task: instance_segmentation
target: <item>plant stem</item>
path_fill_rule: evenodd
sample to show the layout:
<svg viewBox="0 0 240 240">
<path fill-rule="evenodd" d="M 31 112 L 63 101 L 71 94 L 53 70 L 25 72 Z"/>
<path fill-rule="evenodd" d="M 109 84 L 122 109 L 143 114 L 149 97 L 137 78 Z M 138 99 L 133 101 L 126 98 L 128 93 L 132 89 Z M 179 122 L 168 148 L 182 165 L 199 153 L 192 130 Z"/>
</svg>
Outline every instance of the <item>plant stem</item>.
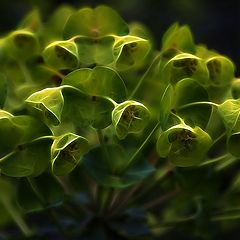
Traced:
<svg viewBox="0 0 240 240">
<path fill-rule="evenodd" d="M 24 220 L 21 216 L 11 205 L 9 201 L 2 201 L 3 204 L 5 208 L 14 221 L 17 225 L 24 235 L 26 237 L 28 237 L 32 235 L 32 232 L 27 225 Z"/>
<path fill-rule="evenodd" d="M 132 156 L 129 160 L 127 164 L 126 163 L 126 167 L 122 170 L 124 171 L 127 168 L 133 164 L 135 159 L 142 150 L 144 147 L 148 142 L 152 136 L 155 132 L 158 127 L 159 127 L 160 123 L 159 121 L 152 130 L 144 141 L 134 154 Z"/>
<path fill-rule="evenodd" d="M 227 154 L 214 158 L 208 160 L 200 164 L 199 166 L 203 166 L 218 162 L 224 160 L 228 160 L 229 158 L 229 160 L 233 158 L 236 158 L 231 155 L 232 154 L 227 153 Z"/>
<path fill-rule="evenodd" d="M 217 107 L 220 105 L 213 102 L 203 101 L 199 101 L 201 102 L 194 102 L 186 104 L 185 104 L 181 106 L 176 109 L 177 111 L 180 110 L 193 106 L 200 105 L 210 105 L 216 107 Z"/>
<path fill-rule="evenodd" d="M 43 208 L 44 206 L 45 208 L 46 203 L 43 196 L 42 195 L 39 190 L 33 178 L 29 177 L 27 177 L 27 180 L 33 192 L 41 204 Z"/>
<path fill-rule="evenodd" d="M 147 203 L 142 206 L 143 209 L 147 210 L 163 203 L 174 196 L 181 191 L 180 190 L 178 187 L 172 191 L 169 192 L 164 195 L 159 197 L 159 198 L 153 200 Z"/>
<path fill-rule="evenodd" d="M 108 153 L 104 139 L 104 136 L 102 130 L 98 129 L 97 132 L 98 137 L 99 141 L 100 144 L 104 155 L 104 159 L 105 158 L 108 165 L 111 170 L 111 160 L 109 156 L 109 153 Z"/>
<path fill-rule="evenodd" d="M 27 67 L 25 62 L 19 61 L 18 60 L 18 64 L 20 69 L 24 76 L 26 82 L 31 83 L 33 82 L 32 77 Z"/>
<path fill-rule="evenodd" d="M 136 93 L 139 89 L 141 85 L 149 73 L 152 68 L 159 59 L 161 55 L 159 54 L 157 54 L 157 55 L 153 60 L 152 62 L 147 69 L 140 79 L 130 95 L 129 95 L 128 99 L 132 99 Z"/>
<path fill-rule="evenodd" d="M 54 69 L 48 66 L 44 65 L 42 65 L 43 68 L 56 75 L 62 79 L 66 76 L 64 75 L 58 71 L 57 71 Z"/>
<path fill-rule="evenodd" d="M 133 187 L 126 193 L 123 192 L 124 198 L 124 200 L 123 198 L 120 204 L 119 202 L 119 204 L 110 215 L 111 216 L 113 216 L 123 209 L 129 202 L 129 200 L 131 197 L 142 184 L 142 182 L 139 183 Z"/>
<path fill-rule="evenodd" d="M 174 168 L 173 166 L 169 166 L 165 169 L 167 170 L 158 178 L 154 180 L 150 181 L 150 185 L 149 183 L 146 188 L 145 188 L 138 194 L 132 198 L 130 202 L 134 202 L 135 201 L 143 196 L 155 186 L 159 181 L 163 179 L 167 176 L 168 176 L 168 173 L 172 171 Z"/>
<path fill-rule="evenodd" d="M 33 192 L 44 209 L 45 208 L 47 207 L 47 203 L 39 190 L 33 178 L 29 177 L 27 177 L 28 182 Z M 67 232 L 64 230 L 59 221 L 59 219 L 56 215 L 53 209 L 51 209 L 48 211 L 47 212 L 52 221 L 55 225 L 61 234 L 62 233 L 67 239 L 68 235 Z"/>
<path fill-rule="evenodd" d="M 181 118 L 176 114 L 171 111 L 170 110 L 170 114 L 174 116 L 175 118 L 179 120 L 181 124 L 185 124 L 183 119 Z"/>
</svg>

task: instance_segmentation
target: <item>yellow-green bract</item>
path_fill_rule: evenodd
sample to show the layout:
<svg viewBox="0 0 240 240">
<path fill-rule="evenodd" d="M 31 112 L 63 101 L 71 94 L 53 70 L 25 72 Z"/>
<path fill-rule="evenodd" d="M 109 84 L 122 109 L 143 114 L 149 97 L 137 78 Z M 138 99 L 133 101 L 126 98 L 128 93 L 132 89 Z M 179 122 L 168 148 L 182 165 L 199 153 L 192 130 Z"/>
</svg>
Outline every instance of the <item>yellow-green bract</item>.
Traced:
<svg viewBox="0 0 240 240">
<path fill-rule="evenodd" d="M 137 133 L 144 129 L 150 118 L 150 113 L 148 109 L 141 103 L 134 101 L 126 101 L 122 103 L 117 105 L 114 109 L 112 113 L 112 121 L 118 138 L 122 139 L 126 137 L 129 133 Z"/>
<path fill-rule="evenodd" d="M 188 167 L 200 164 L 204 159 L 208 150 L 210 149 L 212 141 L 210 136 L 204 131 L 198 127 L 191 128 L 190 126 L 183 124 L 178 124 L 161 133 L 160 134 L 157 143 L 157 150 L 160 157 L 167 157 L 170 162 L 177 166 L 182 167 Z"/>
</svg>

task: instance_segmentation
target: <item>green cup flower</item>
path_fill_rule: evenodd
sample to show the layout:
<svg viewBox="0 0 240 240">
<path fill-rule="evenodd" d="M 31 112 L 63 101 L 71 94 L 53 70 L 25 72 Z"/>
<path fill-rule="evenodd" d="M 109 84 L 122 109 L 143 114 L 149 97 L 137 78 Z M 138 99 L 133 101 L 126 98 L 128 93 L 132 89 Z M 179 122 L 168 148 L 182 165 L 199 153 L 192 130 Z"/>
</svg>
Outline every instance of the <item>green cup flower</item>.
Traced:
<svg viewBox="0 0 240 240">
<path fill-rule="evenodd" d="M 119 139 L 123 139 L 124 138 L 130 133 L 137 133 L 144 129 L 150 118 L 150 113 L 148 109 L 142 104 L 138 102 L 134 101 L 126 101 L 122 103 L 117 105 L 112 112 L 112 121 L 117 135 Z"/>
<path fill-rule="evenodd" d="M 74 41 L 70 40 L 66 41 L 57 41 L 53 42 L 47 46 L 43 52 L 43 56 L 45 63 L 57 69 L 73 69 L 77 67 L 79 62 L 78 57 L 78 51 L 77 46 Z"/>
<path fill-rule="evenodd" d="M 51 154 L 52 172 L 56 175 L 65 175 L 72 171 L 78 164 L 81 160 L 81 156 L 88 152 L 89 148 L 87 139 L 72 133 L 66 133 L 66 134 L 56 137 L 53 143 L 51 150 Z"/>
<path fill-rule="evenodd" d="M 174 126 L 163 132 L 160 135 L 157 142 L 157 150 L 160 157 L 167 157 L 170 162 L 177 166 L 182 167 L 188 167 L 197 165 L 203 161 L 205 156 L 211 145 L 212 141 L 211 137 L 204 131 L 200 127 L 196 127 L 192 128 L 189 126 L 182 123 Z"/>
</svg>

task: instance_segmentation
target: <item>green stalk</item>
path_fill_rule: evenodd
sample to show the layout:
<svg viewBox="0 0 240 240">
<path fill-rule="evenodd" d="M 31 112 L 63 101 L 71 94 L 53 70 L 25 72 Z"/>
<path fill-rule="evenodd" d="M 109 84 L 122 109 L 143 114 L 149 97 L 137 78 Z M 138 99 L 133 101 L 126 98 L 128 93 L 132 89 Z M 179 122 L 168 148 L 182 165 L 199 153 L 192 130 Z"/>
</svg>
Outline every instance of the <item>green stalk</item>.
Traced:
<svg viewBox="0 0 240 240">
<path fill-rule="evenodd" d="M 130 95 L 129 95 L 128 99 L 132 99 L 136 93 L 139 89 L 142 84 L 149 73 L 152 69 L 152 68 L 159 59 L 161 55 L 159 54 L 157 54 L 157 55 L 153 60 L 152 62 L 147 69 L 140 79 Z"/>
<path fill-rule="evenodd" d="M 41 204 L 43 208 L 44 206 L 45 208 L 46 203 L 43 196 L 42 195 L 39 190 L 33 178 L 29 177 L 27 177 L 27 180 L 33 192 Z"/>
<path fill-rule="evenodd" d="M 30 236 L 33 234 L 32 232 L 27 225 L 24 220 L 19 213 L 14 209 L 9 201 L 2 200 L 2 203 L 7 211 L 19 228 L 25 237 L 29 237 Z"/>
<path fill-rule="evenodd" d="M 219 104 L 218 104 L 211 102 L 205 101 L 201 101 L 199 102 L 194 102 L 186 104 L 185 104 L 181 106 L 176 109 L 177 111 L 180 110 L 193 106 L 200 105 L 210 105 L 215 107 L 219 107 Z"/>
<path fill-rule="evenodd" d="M 127 163 L 125 168 L 121 171 L 123 171 L 127 168 L 131 166 L 135 161 L 136 158 L 143 149 L 148 142 L 150 140 L 152 136 L 155 132 L 158 127 L 159 127 L 160 123 L 159 121 L 154 127 L 147 137 L 137 150 L 128 161 L 128 163 Z"/>
<path fill-rule="evenodd" d="M 32 83 L 33 82 L 32 77 L 27 67 L 25 62 L 19 61 L 18 60 L 18 64 L 21 71 L 22 72 L 26 82 L 28 83 Z"/>
</svg>

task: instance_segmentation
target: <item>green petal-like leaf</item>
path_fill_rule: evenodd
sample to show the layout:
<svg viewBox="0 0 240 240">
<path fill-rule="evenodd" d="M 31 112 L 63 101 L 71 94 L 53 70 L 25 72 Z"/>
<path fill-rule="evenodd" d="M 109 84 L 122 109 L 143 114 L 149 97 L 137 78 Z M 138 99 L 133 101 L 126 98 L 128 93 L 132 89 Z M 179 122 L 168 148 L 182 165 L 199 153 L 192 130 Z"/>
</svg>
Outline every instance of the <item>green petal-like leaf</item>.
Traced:
<svg viewBox="0 0 240 240">
<path fill-rule="evenodd" d="M 208 85 L 208 70 L 203 60 L 191 54 L 183 53 L 177 55 L 168 61 L 166 65 L 163 73 L 165 78 L 165 81 L 175 84 L 182 79 L 186 78 L 190 78 L 190 77 L 196 80 L 202 85 Z"/>
<path fill-rule="evenodd" d="M 23 144 L 19 144 L 12 152 L 0 159 L 0 164 L 1 172 L 7 176 L 16 177 L 36 176 L 41 174 L 48 166 L 50 161 L 50 148 L 53 141 L 49 138 L 40 138 L 31 142 Z"/>
<path fill-rule="evenodd" d="M 43 52 L 43 56 L 45 63 L 57 69 L 73 69 L 77 67 L 79 63 L 78 56 L 78 51 L 77 46 L 73 40 L 70 40 L 66 41 L 56 41 L 48 45 Z"/>
<path fill-rule="evenodd" d="M 26 30 L 18 30 L 13 32 L 12 32 L 4 39 L 4 43 L 6 51 L 9 55 L 10 56 L 17 59 L 21 61 L 25 60 L 37 54 L 39 50 L 39 45 L 38 40 L 34 33 L 31 32 Z"/>
<path fill-rule="evenodd" d="M 180 50 L 184 52 L 193 53 L 195 52 L 195 46 L 192 34 L 190 29 L 187 25 L 179 26 L 179 24 L 177 23 L 175 23 L 167 30 L 163 37 L 162 42 L 162 50 L 166 50 L 170 48 L 175 48 Z"/>
<path fill-rule="evenodd" d="M 240 142 L 240 99 L 235 100 L 231 99 L 230 99 L 228 100 L 227 100 L 218 107 L 219 112 L 222 119 L 227 130 L 227 136 L 228 134 L 227 143 L 228 149 L 231 154 L 237 157 L 240 157 L 240 150 L 239 146 Z"/>
<path fill-rule="evenodd" d="M 2 110 L 0 113 L 0 166 L 2 173 L 11 176 L 18 177 L 32 175 L 37 175 L 44 171 L 48 164 L 50 159 L 50 148 L 52 141 L 50 138 L 40 138 L 43 136 L 49 136 L 51 133 L 49 129 L 40 121 L 29 116 L 14 116 Z"/>
<path fill-rule="evenodd" d="M 110 35 L 108 34 L 124 35 L 128 34 L 128 27 L 127 25 L 118 14 L 118 13 L 111 8 L 104 6 L 99 6 L 94 9 L 90 8 L 82 8 L 70 16 L 65 26 L 64 31 L 64 39 L 68 39 L 74 36 L 79 35 L 88 36 L 93 38 L 101 36 Z"/>
<path fill-rule="evenodd" d="M 17 192 L 17 202 L 19 206 L 23 209 L 24 213 L 37 212 L 42 210 L 46 210 L 46 208 L 50 208 L 56 206 L 58 206 L 63 202 L 64 198 L 64 193 L 63 189 L 59 184 L 54 176 L 49 174 L 50 173 L 44 173 L 39 176 L 34 178 L 30 178 L 31 183 L 33 183 L 35 187 L 40 192 L 42 197 L 41 202 L 32 189 L 29 181 L 25 178 L 21 178 L 18 185 Z"/>
<path fill-rule="evenodd" d="M 157 142 L 157 151 L 161 157 L 166 157 L 175 165 L 181 167 L 187 167 L 197 165 L 203 161 L 205 156 L 211 145 L 212 141 L 210 136 L 200 128 L 198 127 L 191 128 L 190 126 L 183 124 L 173 126 L 166 131 L 161 133 Z"/>
<path fill-rule="evenodd" d="M 150 50 L 151 46 L 149 41 L 142 38 L 128 35 L 127 36 L 121 37 L 116 37 L 116 41 L 113 48 L 115 60 L 115 65 L 118 70 L 126 70 L 132 67 L 134 67 L 138 66 L 142 64 L 145 57 L 146 57 Z"/>
<path fill-rule="evenodd" d="M 230 59 L 227 58 L 222 56 L 216 56 L 207 60 L 206 64 L 209 72 L 210 85 L 220 87 L 225 87 L 230 85 L 232 80 L 234 79 L 234 74 L 235 68 L 233 64 Z"/>
<path fill-rule="evenodd" d="M 72 72 L 63 78 L 62 85 L 69 85 L 73 86 L 77 88 L 83 92 L 91 96 L 102 96 L 109 97 L 114 100 L 118 102 L 125 100 L 126 96 L 126 89 L 123 81 L 117 72 L 107 67 L 96 67 L 92 69 L 87 68 L 83 68 Z"/>
<path fill-rule="evenodd" d="M 108 165 L 105 153 L 101 147 L 94 148 L 83 158 L 83 162 L 87 169 L 91 175 L 98 183 L 103 185 L 107 187 L 120 188 L 125 188 L 130 186 L 138 182 L 151 174 L 156 169 L 146 161 L 142 159 L 134 163 L 131 167 L 120 173 L 117 172 L 118 167 L 123 167 L 127 161 L 126 155 L 125 155 L 123 150 L 119 146 L 115 145 L 105 145 L 106 149 L 105 149 L 108 153 L 108 157 L 110 161 Z M 117 170 L 116 168 L 117 164 Z"/>
<path fill-rule="evenodd" d="M 113 52 L 114 37 L 112 36 L 107 36 L 95 38 L 94 39 L 87 37 L 81 36 L 79 36 L 75 38 L 75 42 L 77 45 L 78 49 L 78 53 L 80 64 L 86 66 L 94 64 L 101 65 L 106 65 L 110 64 L 114 61 Z"/>
<path fill-rule="evenodd" d="M 87 139 L 72 133 L 66 133 L 66 134 L 56 137 L 53 143 L 51 151 L 52 155 L 52 170 L 55 175 L 65 175 L 72 171 L 78 164 L 80 162 L 82 155 L 83 155 L 88 152 L 89 148 Z"/>
<path fill-rule="evenodd" d="M 174 102 L 175 100 L 174 108 L 177 109 L 182 106 L 186 104 L 189 104 L 202 101 L 209 101 L 208 94 L 207 90 L 202 86 L 195 80 L 190 78 L 186 78 L 179 81 L 175 86 L 175 97 Z M 210 105 L 199 104 L 199 105 L 188 106 L 187 108 L 184 108 L 176 112 L 189 124 L 193 126 L 199 126 L 205 128 L 209 120 L 210 114 L 211 114 L 212 106 Z"/>
<path fill-rule="evenodd" d="M 21 115 L 23 116 L 14 116 L 9 113 L 5 111 L 1 110 L 0 113 L 0 148 L 1 148 L 0 152 L 0 156 L 1 158 L 8 154 L 12 151 L 19 145 L 27 143 L 32 141 L 33 140 L 42 136 L 49 135 L 51 134 L 50 130 L 41 122 L 29 116 Z"/>
<path fill-rule="evenodd" d="M 240 131 L 240 99 L 235 100 L 231 99 L 227 100 L 221 104 L 220 104 L 218 108 L 220 115 L 222 118 L 226 128 L 229 133 L 237 131 Z"/>
<path fill-rule="evenodd" d="M 101 129 L 105 128 L 111 124 L 111 114 L 114 107 L 113 103 L 110 100 L 100 96 L 93 96 L 85 94 L 81 92 L 77 89 L 72 88 L 68 87 L 69 88 L 65 87 L 63 92 L 64 98 L 64 102 L 63 117 L 66 121 L 70 121 L 74 123 L 76 127 L 81 127 L 85 128 L 86 127 L 91 126 L 97 129 Z"/>
<path fill-rule="evenodd" d="M 134 101 L 126 101 L 122 103 L 117 105 L 114 109 L 112 113 L 112 121 L 118 138 L 122 139 L 126 137 L 129 133 L 137 133 L 144 129 L 150 118 L 150 113 L 148 109 L 142 104 L 138 102 Z"/>
<path fill-rule="evenodd" d="M 46 122 L 54 125 L 58 125 L 61 121 L 61 116 L 64 104 L 64 99 L 62 93 L 62 87 L 56 87 L 54 88 L 47 88 L 40 91 L 36 92 L 31 95 L 25 100 L 29 105 L 38 110 L 43 114 L 43 117 Z"/>
</svg>

